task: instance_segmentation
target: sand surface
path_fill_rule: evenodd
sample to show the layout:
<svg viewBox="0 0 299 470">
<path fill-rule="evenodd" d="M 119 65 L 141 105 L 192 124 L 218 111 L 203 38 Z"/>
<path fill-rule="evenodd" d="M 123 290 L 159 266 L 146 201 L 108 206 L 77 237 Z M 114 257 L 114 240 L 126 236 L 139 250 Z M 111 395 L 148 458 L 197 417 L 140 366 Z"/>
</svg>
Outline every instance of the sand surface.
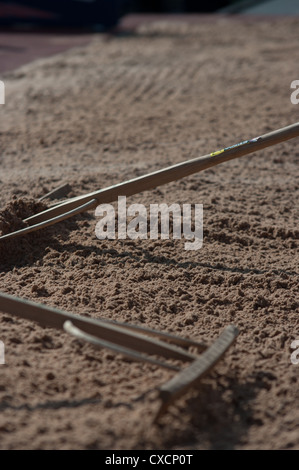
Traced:
<svg viewBox="0 0 299 470">
<path fill-rule="evenodd" d="M 156 389 L 174 375 L 156 366 L 130 362 L 105 350 L 98 351 L 62 332 L 0 313 L 0 338 L 5 344 L 6 365 L 0 365 L 0 449 L 299 449 L 299 394 L 298 379 L 299 365 L 291 364 L 291 342 L 298 338 L 298 237 L 299 155 L 298 138 L 127 199 L 129 203 L 204 204 L 204 238 L 201 250 L 185 251 L 184 240 L 98 240 L 95 235 L 96 219 L 93 211 L 31 236 L 0 246 L 0 290 L 89 317 L 132 322 L 211 343 L 228 324 L 234 324 L 241 330 L 237 341 L 214 371 L 203 380 L 200 388 L 181 398 L 156 427 L 151 423 L 159 406 Z M 241 22 L 222 19 L 191 26 L 162 23 L 140 27 L 136 34 L 111 38 L 96 36 L 90 45 L 31 63 L 2 77 L 6 84 L 6 104 L 0 108 L 0 226 L 3 231 L 19 217 L 37 207 L 33 201 L 64 182 L 72 185 L 72 197 L 226 147 L 298 121 L 299 106 L 290 102 L 290 83 L 298 77 L 298 20 L 289 19 Z"/>
</svg>

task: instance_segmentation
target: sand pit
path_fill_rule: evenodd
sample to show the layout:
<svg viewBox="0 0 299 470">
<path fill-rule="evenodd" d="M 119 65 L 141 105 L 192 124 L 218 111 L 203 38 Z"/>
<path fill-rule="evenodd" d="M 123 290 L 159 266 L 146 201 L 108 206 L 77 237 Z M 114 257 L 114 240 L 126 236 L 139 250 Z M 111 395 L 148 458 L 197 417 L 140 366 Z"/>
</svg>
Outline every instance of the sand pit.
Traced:
<svg viewBox="0 0 299 470">
<path fill-rule="evenodd" d="M 4 341 L 6 365 L 0 365 L 0 449 L 299 449 L 298 377 L 299 365 L 291 364 L 291 342 L 299 338 L 298 265 L 298 138 L 127 199 L 129 203 L 204 204 L 204 241 L 200 251 L 185 251 L 184 240 L 98 240 L 95 235 L 96 218 L 93 211 L 14 242 L 14 249 L 0 248 L 0 290 L 84 316 L 131 322 L 211 343 L 229 323 L 238 326 L 241 335 L 222 361 L 202 382 L 201 387 L 185 396 L 165 415 L 158 426 L 151 425 L 158 408 L 156 389 L 174 374 L 150 364 L 132 363 L 105 350 L 99 351 L 62 333 L 0 312 L 0 340 Z M 14 214 L 12 224 L 21 218 L 13 201 L 27 201 L 22 210 L 55 187 L 68 182 L 72 188 L 70 198 L 247 140 L 298 121 L 298 105 L 292 105 L 290 83 L 299 77 L 295 59 L 298 47 L 298 20 L 289 19 L 241 22 L 223 19 L 192 25 L 159 23 L 140 27 L 136 34 L 108 38 L 98 35 L 90 45 L 30 64 L 3 76 L 6 86 L 6 105 L 1 107 L 0 174 L 0 208 Z M 7 230 L 1 217 L 1 232 Z"/>
</svg>

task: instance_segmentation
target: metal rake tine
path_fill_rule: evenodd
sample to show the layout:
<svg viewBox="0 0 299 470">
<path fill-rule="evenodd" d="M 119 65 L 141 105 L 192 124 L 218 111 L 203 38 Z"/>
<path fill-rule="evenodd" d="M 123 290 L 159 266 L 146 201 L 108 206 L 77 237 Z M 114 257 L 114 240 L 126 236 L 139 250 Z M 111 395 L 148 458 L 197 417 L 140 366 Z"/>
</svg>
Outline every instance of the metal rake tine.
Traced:
<svg viewBox="0 0 299 470">
<path fill-rule="evenodd" d="M 116 344 L 106 340 L 100 339 L 92 335 L 87 334 L 78 328 L 74 326 L 72 322 L 68 320 L 63 325 L 64 330 L 76 338 L 87 342 L 100 349 L 108 349 L 118 354 L 121 354 L 130 358 L 136 361 L 148 363 L 162 367 L 171 370 L 179 371 L 180 368 L 170 364 L 169 363 L 156 360 L 146 355 L 125 347 L 117 345 Z"/>
<path fill-rule="evenodd" d="M 0 237 L 0 241 L 11 239 L 16 237 L 34 232 L 53 225 L 59 222 L 63 221 L 76 215 L 86 211 L 93 207 L 97 200 L 94 199 L 70 211 L 52 218 L 36 224 L 2 236 Z"/>
<path fill-rule="evenodd" d="M 299 136 L 299 122 L 291 125 L 271 132 L 250 140 L 247 140 L 204 156 L 182 162 L 160 170 L 99 190 L 67 200 L 35 215 L 31 216 L 23 221 L 33 225 L 65 213 L 94 199 L 97 201 L 95 205 L 102 203 L 109 203 L 117 200 L 118 196 L 130 196 L 169 183 L 219 164 L 254 152 Z"/>
<path fill-rule="evenodd" d="M 42 196 L 38 199 L 40 202 L 45 200 L 46 199 L 57 199 L 61 198 L 65 196 L 70 192 L 72 188 L 71 187 L 68 183 L 61 185 Z"/>
<path fill-rule="evenodd" d="M 197 386 L 200 381 L 217 363 L 223 356 L 226 351 L 233 343 L 238 335 L 238 331 L 236 327 L 232 325 L 229 325 L 209 348 L 190 365 L 183 369 L 174 377 L 168 382 L 159 388 L 159 395 L 162 403 L 154 421 L 157 422 L 165 413 L 170 405 L 192 387 Z"/>
<path fill-rule="evenodd" d="M 119 345 L 139 352 L 161 356 L 170 359 L 174 359 L 182 361 L 193 361 L 197 356 L 175 345 L 168 344 L 155 338 L 151 338 L 143 334 L 138 333 L 135 331 L 130 331 L 117 324 L 111 324 L 107 322 L 96 319 L 87 318 L 62 311 L 42 304 L 38 304 L 31 301 L 14 297 L 0 292 L 0 311 L 38 322 L 42 325 L 62 329 L 65 321 L 69 320 L 78 328 L 88 334 L 101 338 Z"/>
</svg>

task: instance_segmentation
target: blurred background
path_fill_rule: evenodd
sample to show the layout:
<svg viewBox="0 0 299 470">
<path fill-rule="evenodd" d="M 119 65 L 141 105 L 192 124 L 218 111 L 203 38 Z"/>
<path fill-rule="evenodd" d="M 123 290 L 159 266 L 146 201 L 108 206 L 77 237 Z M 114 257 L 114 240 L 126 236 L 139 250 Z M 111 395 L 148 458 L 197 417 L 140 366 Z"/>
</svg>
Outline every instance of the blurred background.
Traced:
<svg viewBox="0 0 299 470">
<path fill-rule="evenodd" d="M 211 13 L 216 12 L 227 13 L 286 14 L 299 13 L 299 0 L 293 0 L 169 0 L 0 0 L 0 25 L 5 27 L 20 24 L 74 26 L 95 26 L 99 29 L 108 29 L 117 25 L 122 16 L 134 13 Z"/>
<path fill-rule="evenodd" d="M 122 34 L 133 34 L 140 25 L 159 20 L 176 21 L 183 21 L 188 24 L 214 20 L 216 15 L 234 16 L 245 19 L 249 17 L 256 19 L 260 16 L 283 15 L 299 15 L 299 0 L 148 0 L 0 0 L 0 74 L 9 71 L 38 58 L 45 57 L 61 52 L 72 47 L 88 45 L 95 33 Z"/>
</svg>

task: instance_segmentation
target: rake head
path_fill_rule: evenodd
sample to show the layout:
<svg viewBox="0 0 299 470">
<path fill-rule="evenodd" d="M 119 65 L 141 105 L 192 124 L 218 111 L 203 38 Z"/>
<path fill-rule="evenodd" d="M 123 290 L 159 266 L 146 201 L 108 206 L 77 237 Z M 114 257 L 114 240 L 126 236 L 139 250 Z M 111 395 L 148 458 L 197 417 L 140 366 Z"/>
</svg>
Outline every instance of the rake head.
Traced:
<svg viewBox="0 0 299 470">
<path fill-rule="evenodd" d="M 201 379 L 215 366 L 235 340 L 238 334 L 237 328 L 231 325 L 227 327 L 211 346 L 186 338 L 156 330 L 126 323 L 119 323 L 107 320 L 86 318 L 59 310 L 45 305 L 14 297 L 0 292 L 0 311 L 20 317 L 24 319 L 35 321 L 41 325 L 60 329 L 80 340 L 88 343 L 99 349 L 105 348 L 134 360 L 152 364 L 175 372 L 176 374 L 170 381 L 158 388 L 161 403 L 155 421 L 156 423 L 167 410 L 169 405 L 173 403 L 190 389 L 199 385 Z M 190 353 L 189 348 L 196 349 L 201 355 Z M 186 366 L 178 366 L 178 361 Z"/>
</svg>

